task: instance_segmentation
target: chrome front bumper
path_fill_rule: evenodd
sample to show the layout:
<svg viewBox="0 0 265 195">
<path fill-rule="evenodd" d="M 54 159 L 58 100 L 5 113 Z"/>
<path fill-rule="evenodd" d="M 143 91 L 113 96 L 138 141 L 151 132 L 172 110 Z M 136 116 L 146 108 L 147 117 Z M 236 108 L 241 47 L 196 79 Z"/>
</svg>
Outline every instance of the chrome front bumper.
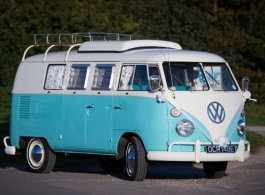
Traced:
<svg viewBox="0 0 265 195">
<path fill-rule="evenodd" d="M 168 150 L 169 151 L 152 151 L 148 152 L 147 157 L 148 160 L 153 161 L 172 161 L 179 162 L 177 161 L 195 162 L 200 163 L 198 162 L 213 161 L 211 162 L 218 161 L 237 161 L 244 162 L 244 161 L 249 159 L 250 157 L 250 143 L 247 141 L 241 140 L 238 142 L 231 142 L 231 144 L 239 145 L 238 146 L 237 151 L 234 153 L 211 153 L 201 152 L 201 145 L 211 145 L 211 143 L 207 142 L 201 142 L 198 140 L 195 142 L 174 142 L 169 145 Z M 194 152 L 172 152 L 171 149 L 173 145 L 194 145 Z M 247 149 L 245 152 L 245 145 L 247 145 Z M 218 143 L 213 143 L 214 145 L 218 145 Z"/>
</svg>

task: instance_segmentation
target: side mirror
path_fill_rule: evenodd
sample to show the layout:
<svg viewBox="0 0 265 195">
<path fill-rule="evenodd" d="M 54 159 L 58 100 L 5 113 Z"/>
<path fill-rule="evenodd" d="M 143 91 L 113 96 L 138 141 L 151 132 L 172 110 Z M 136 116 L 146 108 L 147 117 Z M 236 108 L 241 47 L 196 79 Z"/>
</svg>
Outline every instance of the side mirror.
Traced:
<svg viewBox="0 0 265 195">
<path fill-rule="evenodd" d="M 243 92 L 248 91 L 249 79 L 248 77 L 243 77 L 242 82 L 242 88 Z"/>
<path fill-rule="evenodd" d="M 160 88 L 161 90 L 160 82 L 161 84 L 161 80 L 160 76 L 156 75 L 151 75 L 149 80 L 150 82 L 150 87 L 151 91 L 155 92 L 159 90 Z"/>
</svg>

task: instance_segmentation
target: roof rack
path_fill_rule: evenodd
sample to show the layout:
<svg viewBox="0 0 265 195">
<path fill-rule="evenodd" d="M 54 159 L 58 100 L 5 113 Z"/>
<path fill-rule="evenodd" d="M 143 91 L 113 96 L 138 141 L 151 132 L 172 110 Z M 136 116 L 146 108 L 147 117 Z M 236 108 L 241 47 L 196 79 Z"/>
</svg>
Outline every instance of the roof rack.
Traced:
<svg viewBox="0 0 265 195">
<path fill-rule="evenodd" d="M 86 41 L 93 41 L 94 39 L 99 40 L 109 41 L 110 40 L 119 40 L 124 37 L 129 38 L 130 41 L 132 36 L 133 35 L 127 34 L 114 33 L 94 32 L 82 32 L 80 33 L 68 33 L 50 34 L 52 33 L 44 34 L 34 34 L 34 44 L 38 45 L 43 44 L 48 45 L 56 43 L 57 44 L 73 44 L 78 43 L 78 38 L 81 38 Z M 45 38 L 45 42 L 38 42 L 37 39 L 39 37 Z M 64 38 L 68 37 L 68 41 L 62 41 L 63 36 Z M 51 42 L 55 40 L 53 39 L 52 38 L 52 37 L 57 39 L 55 42 Z"/>
<path fill-rule="evenodd" d="M 132 35 L 130 34 L 113 33 L 95 32 L 82 32 L 78 33 L 62 33 L 54 34 L 50 33 L 44 34 L 34 34 L 34 44 L 30 45 L 25 51 L 22 58 L 22 62 L 25 60 L 26 54 L 30 48 L 34 47 L 45 46 L 49 46 L 46 51 L 43 60 L 44 62 L 46 59 L 47 54 L 50 49 L 55 46 L 70 46 L 70 48 L 68 49 L 66 57 L 68 57 L 68 55 L 70 51 L 73 47 L 82 45 L 83 42 L 88 41 L 100 40 L 105 41 L 111 41 L 113 40 L 118 41 L 125 38 L 126 39 L 131 40 Z M 65 58 L 65 61 L 67 61 L 67 58 Z"/>
</svg>

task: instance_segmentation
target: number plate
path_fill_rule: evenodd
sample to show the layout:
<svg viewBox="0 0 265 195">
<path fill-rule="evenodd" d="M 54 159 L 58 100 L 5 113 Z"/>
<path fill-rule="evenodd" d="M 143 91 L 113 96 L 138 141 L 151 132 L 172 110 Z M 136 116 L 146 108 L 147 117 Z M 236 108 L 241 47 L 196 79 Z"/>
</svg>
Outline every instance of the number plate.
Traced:
<svg viewBox="0 0 265 195">
<path fill-rule="evenodd" d="M 235 153 L 235 146 L 233 145 L 228 145 L 226 148 L 214 145 L 208 145 L 210 146 L 206 146 L 206 152 L 209 153 Z"/>
</svg>

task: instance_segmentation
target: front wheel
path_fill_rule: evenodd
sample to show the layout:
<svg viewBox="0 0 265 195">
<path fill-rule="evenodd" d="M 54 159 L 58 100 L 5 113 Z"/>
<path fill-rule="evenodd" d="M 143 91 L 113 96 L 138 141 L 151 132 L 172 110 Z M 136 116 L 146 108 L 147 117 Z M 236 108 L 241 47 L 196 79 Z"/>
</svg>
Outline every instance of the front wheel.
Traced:
<svg viewBox="0 0 265 195">
<path fill-rule="evenodd" d="M 147 172 L 148 165 L 147 162 L 146 157 L 146 153 L 144 148 L 140 140 L 136 137 L 131 137 L 128 142 L 126 148 L 126 168 L 127 174 L 132 181 L 142 181 L 145 179 Z"/>
<path fill-rule="evenodd" d="M 226 171 L 227 165 L 228 162 L 226 161 L 224 162 L 204 162 L 203 165 L 204 171 L 207 177 L 207 178 L 211 178 L 215 179 L 222 178 L 224 175 Z"/>
<path fill-rule="evenodd" d="M 51 150 L 45 140 L 41 139 L 33 138 L 28 143 L 26 151 L 26 155 L 28 164 L 32 172 L 39 173 L 49 173 L 53 168 L 55 164 L 56 160 L 56 155 Z"/>
</svg>

